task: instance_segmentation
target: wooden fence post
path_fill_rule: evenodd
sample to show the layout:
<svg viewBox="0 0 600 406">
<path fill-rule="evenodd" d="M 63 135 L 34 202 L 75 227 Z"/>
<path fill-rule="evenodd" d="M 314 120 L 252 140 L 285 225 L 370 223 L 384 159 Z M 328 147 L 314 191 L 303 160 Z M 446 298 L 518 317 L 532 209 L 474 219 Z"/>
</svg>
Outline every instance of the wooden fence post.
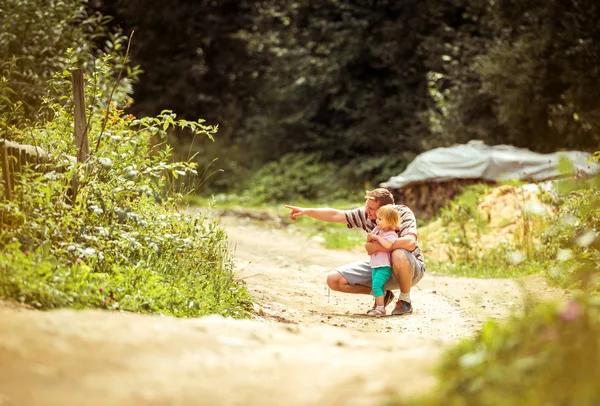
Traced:
<svg viewBox="0 0 600 406">
<path fill-rule="evenodd" d="M 77 161 L 81 163 L 85 162 L 87 160 L 89 152 L 88 139 L 85 110 L 84 83 L 83 73 L 82 69 L 76 69 L 72 71 L 72 78 L 74 99 L 75 109 L 74 113 L 75 125 L 75 141 L 77 149 Z"/>
<path fill-rule="evenodd" d="M 4 185 L 5 195 L 5 199 L 8 201 L 12 200 L 12 174 L 10 170 L 9 161 L 9 157 L 8 153 L 6 140 L 2 139 L 0 142 L 0 164 L 2 169 Z M 4 210 L 0 210 L 0 224 L 4 225 L 8 225 L 8 220 L 6 212 Z"/>
<path fill-rule="evenodd" d="M 12 200 L 12 184 L 11 173 L 9 170 L 9 159 L 6 142 L 5 140 L 0 140 L 0 157 L 4 182 L 5 196 L 7 200 Z"/>
<path fill-rule="evenodd" d="M 88 158 L 89 151 L 88 140 L 85 111 L 84 82 L 83 72 L 82 69 L 76 69 L 71 72 L 72 76 L 73 93 L 75 109 L 74 114 L 74 126 L 75 142 L 77 150 L 77 163 L 84 163 Z M 75 202 L 78 192 L 79 183 L 76 171 L 72 177 L 70 198 L 73 203 Z"/>
</svg>

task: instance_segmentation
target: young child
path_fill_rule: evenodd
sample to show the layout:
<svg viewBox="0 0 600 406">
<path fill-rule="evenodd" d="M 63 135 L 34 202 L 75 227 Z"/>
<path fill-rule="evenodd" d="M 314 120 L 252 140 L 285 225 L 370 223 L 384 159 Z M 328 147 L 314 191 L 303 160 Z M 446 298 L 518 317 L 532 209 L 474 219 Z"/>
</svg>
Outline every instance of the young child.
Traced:
<svg viewBox="0 0 600 406">
<path fill-rule="evenodd" d="M 392 271 L 391 266 L 391 255 L 390 251 L 377 251 L 370 255 L 370 263 L 372 270 L 372 288 L 375 299 L 375 307 L 367 312 L 367 315 L 378 317 L 386 315 L 384 304 L 384 285 L 390 276 Z M 390 249 L 395 241 L 398 239 L 397 232 L 399 220 L 399 215 L 397 210 L 391 205 L 386 205 L 379 208 L 376 213 L 377 217 L 376 222 L 377 225 L 367 237 L 367 242 L 377 242 L 385 248 Z"/>
</svg>

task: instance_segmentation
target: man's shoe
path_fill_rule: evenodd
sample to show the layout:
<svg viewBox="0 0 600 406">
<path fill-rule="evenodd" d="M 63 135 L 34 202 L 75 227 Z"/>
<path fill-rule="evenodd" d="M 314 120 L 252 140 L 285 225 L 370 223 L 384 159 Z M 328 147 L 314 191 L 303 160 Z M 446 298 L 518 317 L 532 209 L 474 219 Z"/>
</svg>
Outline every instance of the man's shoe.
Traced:
<svg viewBox="0 0 600 406">
<path fill-rule="evenodd" d="M 409 314 L 413 311 L 411 303 L 406 302 L 401 300 L 399 300 L 395 308 L 392 312 L 392 315 L 400 315 Z"/>
<path fill-rule="evenodd" d="M 384 308 L 388 306 L 394 299 L 395 297 L 393 291 L 389 290 L 388 289 L 385 293 L 384 300 Z"/>
</svg>

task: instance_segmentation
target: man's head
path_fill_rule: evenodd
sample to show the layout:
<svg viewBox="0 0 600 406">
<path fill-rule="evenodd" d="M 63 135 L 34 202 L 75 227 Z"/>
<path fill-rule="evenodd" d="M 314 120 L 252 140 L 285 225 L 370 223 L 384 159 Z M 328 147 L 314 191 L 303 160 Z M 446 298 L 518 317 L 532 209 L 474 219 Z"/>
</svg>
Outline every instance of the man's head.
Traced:
<svg viewBox="0 0 600 406">
<path fill-rule="evenodd" d="M 394 204 L 394 199 L 392 193 L 388 190 L 384 188 L 379 188 L 369 191 L 367 191 L 365 196 L 366 200 L 365 210 L 367 217 L 371 220 L 376 220 L 377 216 L 376 214 L 377 210 L 380 207 L 385 205 Z"/>
</svg>

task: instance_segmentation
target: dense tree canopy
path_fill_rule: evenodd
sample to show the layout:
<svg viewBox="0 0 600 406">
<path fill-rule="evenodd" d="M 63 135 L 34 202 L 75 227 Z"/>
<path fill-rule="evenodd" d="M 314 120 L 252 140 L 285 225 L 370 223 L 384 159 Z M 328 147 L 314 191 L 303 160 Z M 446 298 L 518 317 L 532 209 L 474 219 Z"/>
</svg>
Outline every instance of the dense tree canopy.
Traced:
<svg viewBox="0 0 600 406">
<path fill-rule="evenodd" d="M 87 16 L 85 6 L 78 0 L 55 1 L 51 0 L 5 0 L 0 3 L 0 70 L 1 74 L 0 93 L 2 100 L 0 107 L 1 123 L 14 122 L 22 118 L 34 118 L 41 99 L 44 94 L 48 80 L 65 66 L 65 50 L 72 47 L 74 55 L 81 55 L 89 52 L 91 43 L 86 38 L 93 38 L 101 24 L 102 18 L 96 15 Z M 23 109 L 14 109 L 15 104 L 25 107 Z"/>
<path fill-rule="evenodd" d="M 117 17 L 114 21 L 126 30 L 137 29 L 132 56 L 146 73 L 136 87 L 134 111 L 139 114 L 154 114 L 167 107 L 189 118 L 202 116 L 221 126 L 217 147 L 244 172 L 294 152 L 319 153 L 322 158 L 353 169 L 349 172 L 363 180 L 396 173 L 422 150 L 477 138 L 490 144 L 507 143 L 543 152 L 564 148 L 593 150 L 598 144 L 600 133 L 600 41 L 599 8 L 593 0 L 470 0 L 346 1 L 266 0 L 262 2 L 217 0 L 159 2 L 155 0 L 119 0 L 95 4 L 100 11 Z"/>
<path fill-rule="evenodd" d="M 438 130 L 453 139 L 478 137 L 493 143 L 508 143 L 541 151 L 550 151 L 562 148 L 593 148 L 598 146 L 600 109 L 599 98 L 600 27 L 597 23 L 600 16 L 600 9 L 594 1 L 482 1 L 466 0 L 464 4 L 466 18 L 471 21 L 456 28 L 450 28 L 449 52 L 444 65 L 439 71 L 437 86 L 442 100 L 437 106 L 445 109 Z"/>
</svg>

